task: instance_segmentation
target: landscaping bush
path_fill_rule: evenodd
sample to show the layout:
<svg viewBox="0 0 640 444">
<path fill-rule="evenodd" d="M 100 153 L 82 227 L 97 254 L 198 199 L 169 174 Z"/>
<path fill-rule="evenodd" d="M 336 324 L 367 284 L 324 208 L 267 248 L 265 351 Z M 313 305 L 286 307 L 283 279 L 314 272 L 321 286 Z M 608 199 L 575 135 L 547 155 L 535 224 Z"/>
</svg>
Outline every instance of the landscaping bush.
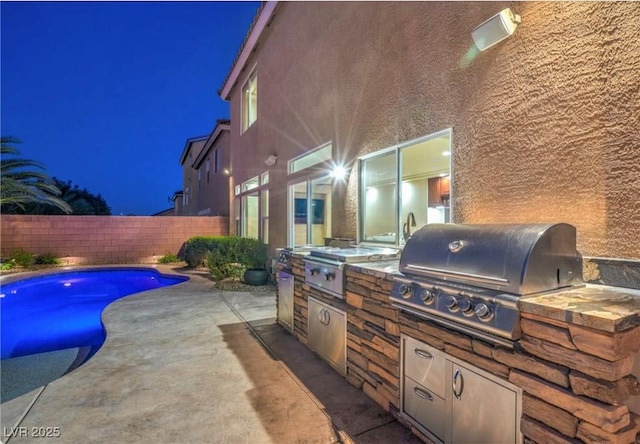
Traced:
<svg viewBox="0 0 640 444">
<path fill-rule="evenodd" d="M 211 238 L 210 250 L 205 255 L 206 264 L 213 277 L 217 280 L 228 278 L 235 278 L 240 279 L 247 268 L 264 268 L 267 257 L 267 247 L 260 240 L 248 238 L 223 236 Z"/>
<path fill-rule="evenodd" d="M 0 266 L 0 270 L 10 270 L 14 268 L 15 266 L 16 265 L 14 260 L 12 259 L 6 260 L 2 259 L 1 262 Z"/>
<path fill-rule="evenodd" d="M 180 259 L 175 255 L 171 253 L 166 253 L 166 254 L 158 259 L 158 263 L 161 264 L 166 264 L 180 262 Z"/>
<path fill-rule="evenodd" d="M 36 256 L 34 260 L 34 264 L 37 265 L 61 265 L 61 262 L 59 258 L 52 254 L 48 253 Z"/>
<path fill-rule="evenodd" d="M 17 265 L 22 267 L 27 268 L 33 265 L 34 259 L 34 255 L 22 249 L 18 249 L 13 251 L 9 256 L 9 260 L 12 261 Z"/>
<path fill-rule="evenodd" d="M 185 260 L 189 266 L 194 268 L 205 264 L 207 253 L 216 250 L 217 239 L 221 236 L 197 236 L 189 239 L 185 244 Z"/>
</svg>

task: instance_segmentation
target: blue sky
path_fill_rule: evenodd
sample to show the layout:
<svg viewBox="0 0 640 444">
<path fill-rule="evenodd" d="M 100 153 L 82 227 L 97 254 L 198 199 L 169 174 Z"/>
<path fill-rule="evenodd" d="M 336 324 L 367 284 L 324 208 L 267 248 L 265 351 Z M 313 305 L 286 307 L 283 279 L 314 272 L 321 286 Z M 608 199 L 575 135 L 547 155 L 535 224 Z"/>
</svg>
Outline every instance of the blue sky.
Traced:
<svg viewBox="0 0 640 444">
<path fill-rule="evenodd" d="M 187 138 L 210 134 L 217 118 L 229 118 L 229 105 L 217 95 L 259 7 L 259 2 L 6 2 L 0 3 L 1 35 L 1 134 L 21 138 L 21 156 L 45 163 L 48 174 L 103 196 L 114 214 L 148 215 L 171 207 L 166 198 L 182 187 L 179 159 Z"/>
</svg>

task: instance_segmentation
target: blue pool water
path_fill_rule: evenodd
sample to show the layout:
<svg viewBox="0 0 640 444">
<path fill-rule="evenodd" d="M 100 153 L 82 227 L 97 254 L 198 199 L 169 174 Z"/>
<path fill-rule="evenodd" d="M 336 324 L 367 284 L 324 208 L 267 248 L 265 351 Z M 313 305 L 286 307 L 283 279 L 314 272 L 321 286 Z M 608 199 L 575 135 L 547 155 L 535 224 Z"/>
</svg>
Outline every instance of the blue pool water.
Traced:
<svg viewBox="0 0 640 444">
<path fill-rule="evenodd" d="M 101 313 L 109 303 L 125 296 L 144 291 L 177 284 L 188 279 L 187 277 L 164 275 L 152 269 L 101 269 L 61 272 L 22 280 L 2 285 L 0 292 L 0 342 L 1 360 L 33 354 L 79 347 L 91 349 L 87 359 L 97 351 L 107 337 L 101 321 Z"/>
</svg>

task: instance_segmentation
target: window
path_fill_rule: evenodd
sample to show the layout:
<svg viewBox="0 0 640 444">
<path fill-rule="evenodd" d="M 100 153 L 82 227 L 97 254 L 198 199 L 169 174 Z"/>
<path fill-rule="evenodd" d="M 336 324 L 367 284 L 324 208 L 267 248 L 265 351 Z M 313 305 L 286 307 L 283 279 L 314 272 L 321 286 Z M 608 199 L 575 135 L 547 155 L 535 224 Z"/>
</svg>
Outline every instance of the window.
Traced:
<svg viewBox="0 0 640 444">
<path fill-rule="evenodd" d="M 360 241 L 403 245 L 409 235 L 427 223 L 450 223 L 450 169 L 451 135 L 450 129 L 378 152 L 360 159 L 360 178 L 361 192 L 359 208 L 361 219 L 359 230 Z M 415 217 L 416 227 L 411 223 Z"/>
<path fill-rule="evenodd" d="M 210 162 L 208 157 L 206 160 L 206 182 L 209 183 L 210 179 Z"/>
<path fill-rule="evenodd" d="M 243 192 L 251 190 L 258 187 L 259 186 L 258 177 L 258 176 L 255 177 L 247 181 L 242 184 L 242 190 Z"/>
<path fill-rule="evenodd" d="M 242 129 L 244 133 L 257 119 L 257 74 L 254 70 L 245 84 L 242 91 Z"/>
<path fill-rule="evenodd" d="M 201 188 L 201 170 L 199 167 L 197 171 L 198 175 L 198 190 L 202 189 Z"/>
<path fill-rule="evenodd" d="M 330 177 L 326 176 L 317 178 L 305 180 L 289 185 L 289 215 L 289 243 L 294 246 L 301 245 L 324 245 L 324 239 L 331 236 L 331 197 L 332 181 Z"/>
<path fill-rule="evenodd" d="M 296 158 L 289 161 L 289 174 L 297 172 L 315 165 L 332 159 L 332 146 L 330 142 L 324 145 Z"/>
<path fill-rule="evenodd" d="M 261 239 L 264 243 L 268 243 L 269 216 L 269 191 L 264 180 L 261 184 L 260 179 L 265 177 L 265 173 L 250 179 L 235 187 L 235 191 L 236 197 L 234 201 L 236 224 L 236 235 Z"/>
<path fill-rule="evenodd" d="M 216 148 L 214 151 L 214 173 L 218 173 L 222 170 L 221 165 L 222 160 L 221 157 L 220 148 Z"/>
<path fill-rule="evenodd" d="M 268 230 L 269 230 L 269 189 L 264 189 L 261 193 L 261 204 L 260 202 L 262 218 L 261 216 L 262 225 L 261 227 L 262 239 L 265 244 L 268 244 L 269 240 Z"/>
</svg>

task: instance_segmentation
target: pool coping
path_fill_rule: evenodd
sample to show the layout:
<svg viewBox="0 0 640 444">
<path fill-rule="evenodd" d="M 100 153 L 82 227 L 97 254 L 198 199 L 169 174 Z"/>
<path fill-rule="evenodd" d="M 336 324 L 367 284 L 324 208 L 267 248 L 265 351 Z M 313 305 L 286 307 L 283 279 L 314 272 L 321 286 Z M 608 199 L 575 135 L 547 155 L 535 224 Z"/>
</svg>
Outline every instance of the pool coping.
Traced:
<svg viewBox="0 0 640 444">
<path fill-rule="evenodd" d="M 88 271 L 111 270 L 115 269 L 124 270 L 153 270 L 165 275 L 174 276 L 189 277 L 188 273 L 181 273 L 175 270 L 176 267 L 169 264 L 136 264 L 132 265 L 120 264 L 106 264 L 104 265 L 83 265 L 45 268 L 40 270 L 33 270 L 0 275 L 0 284 L 7 284 L 26 279 L 44 276 L 77 271 Z"/>
</svg>

